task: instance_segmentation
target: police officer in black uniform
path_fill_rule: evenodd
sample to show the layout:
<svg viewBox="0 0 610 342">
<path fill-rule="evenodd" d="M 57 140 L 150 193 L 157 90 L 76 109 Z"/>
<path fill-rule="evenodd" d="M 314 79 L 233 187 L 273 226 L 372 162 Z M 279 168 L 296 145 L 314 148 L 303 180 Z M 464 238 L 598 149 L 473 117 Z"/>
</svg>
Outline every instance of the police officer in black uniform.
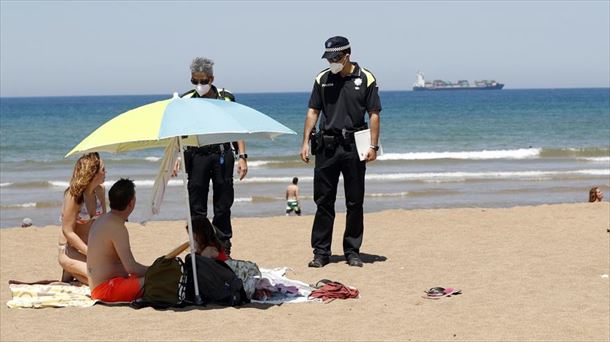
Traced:
<svg viewBox="0 0 610 342">
<path fill-rule="evenodd" d="M 200 147 L 188 147 L 185 153 L 185 165 L 188 176 L 188 187 L 191 215 L 193 220 L 203 217 L 207 217 L 207 211 L 209 184 L 211 179 L 213 186 L 213 207 L 214 215 L 212 223 L 217 228 L 216 232 L 227 255 L 230 255 L 232 231 L 231 218 L 231 208 L 234 201 L 233 175 L 235 161 L 234 150 L 238 157 L 238 169 L 239 179 L 242 180 L 247 175 L 247 157 L 244 140 L 231 143 L 213 144 Z M 191 82 L 196 88 L 182 95 L 181 97 L 208 98 L 230 101 L 235 101 L 234 95 L 224 89 L 219 89 L 212 85 L 214 80 L 213 71 L 213 60 L 198 57 L 194 59 L 191 65 Z M 178 162 L 174 170 L 177 172 Z"/>
<path fill-rule="evenodd" d="M 359 252 L 363 237 L 363 203 L 364 199 L 366 162 L 374 161 L 377 157 L 379 132 L 379 114 L 381 107 L 376 80 L 371 72 L 350 61 L 351 48 L 347 37 L 336 36 L 325 41 L 325 51 L 321 58 L 329 60 L 330 67 L 320 72 L 316 77 L 309 102 L 309 107 L 304 127 L 304 137 L 300 156 L 303 161 L 308 162 L 310 153 L 315 155 L 314 184 L 314 198 L 317 208 L 312 230 L 311 242 L 314 256 L 308 267 L 322 267 L 328 263 L 331 252 L 331 244 L 335 213 L 335 204 L 339 175 L 343 174 L 346 203 L 346 226 L 343 238 L 343 251 L 349 266 L 363 267 Z M 369 114 L 371 144 L 366 154 L 366 161 L 360 161 L 354 141 L 354 132 L 366 129 L 365 112 Z M 312 134 L 320 113 L 322 113 L 319 125 L 319 132 Z M 311 149 L 309 145 L 311 139 Z"/>
</svg>

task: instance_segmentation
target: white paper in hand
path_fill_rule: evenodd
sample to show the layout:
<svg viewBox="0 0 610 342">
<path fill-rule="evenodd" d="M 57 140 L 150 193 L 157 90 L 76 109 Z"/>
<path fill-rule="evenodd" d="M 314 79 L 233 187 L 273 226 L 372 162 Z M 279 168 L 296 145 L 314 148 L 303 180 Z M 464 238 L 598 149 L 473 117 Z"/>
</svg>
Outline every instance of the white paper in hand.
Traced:
<svg viewBox="0 0 610 342">
<path fill-rule="evenodd" d="M 354 132 L 354 138 L 356 145 L 357 150 L 360 161 L 364 161 L 367 157 L 368 151 L 371 145 L 370 129 Z M 383 151 L 380 143 L 379 145 L 380 147 L 377 153 L 377 157 L 383 155 Z"/>
</svg>

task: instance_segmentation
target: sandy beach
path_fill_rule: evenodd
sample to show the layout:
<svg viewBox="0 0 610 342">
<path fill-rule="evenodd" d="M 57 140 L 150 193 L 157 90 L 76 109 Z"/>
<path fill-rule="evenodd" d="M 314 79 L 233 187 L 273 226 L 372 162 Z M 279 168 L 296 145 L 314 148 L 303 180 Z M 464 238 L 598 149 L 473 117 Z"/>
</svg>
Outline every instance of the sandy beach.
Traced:
<svg viewBox="0 0 610 342">
<path fill-rule="evenodd" d="M 312 253 L 309 244 L 312 216 L 234 219 L 233 257 L 255 261 L 263 268 L 286 266 L 294 270 L 287 277 L 313 283 L 326 277 L 359 288 L 361 299 L 338 300 L 328 304 L 311 303 L 270 306 L 250 304 L 240 308 L 200 307 L 163 311 L 97 305 L 91 308 L 35 309 L 9 309 L 5 304 L 10 298 L 8 279 L 30 281 L 59 278 L 56 244 L 59 227 L 1 229 L 1 340 L 363 340 L 506 341 L 510 340 L 605 341 L 609 339 L 610 310 L 609 279 L 601 276 L 609 273 L 610 207 L 608 203 L 582 203 L 496 209 L 469 208 L 465 209 L 395 210 L 366 214 L 364 243 L 361 252 L 366 265 L 362 268 L 351 268 L 343 261 L 341 245 L 345 214 L 338 214 L 333 244 L 334 262 L 321 269 L 307 268 Z M 145 227 L 135 223 L 128 223 L 135 259 L 147 264 L 185 240 L 184 221 L 152 222 Z M 434 300 L 420 298 L 424 290 L 433 286 L 454 287 L 462 290 L 462 295 Z"/>
</svg>

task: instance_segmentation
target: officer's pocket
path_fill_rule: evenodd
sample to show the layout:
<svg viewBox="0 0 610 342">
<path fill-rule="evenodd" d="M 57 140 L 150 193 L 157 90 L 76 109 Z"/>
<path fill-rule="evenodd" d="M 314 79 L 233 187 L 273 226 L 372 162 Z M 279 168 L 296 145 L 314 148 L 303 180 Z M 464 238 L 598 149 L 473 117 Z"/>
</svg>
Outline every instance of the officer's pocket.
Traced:
<svg viewBox="0 0 610 342">
<path fill-rule="evenodd" d="M 310 142 L 311 146 L 310 147 L 310 151 L 311 155 L 316 155 L 321 150 L 323 146 L 322 139 L 322 135 L 319 133 L 312 132 L 310 138 Z"/>
</svg>

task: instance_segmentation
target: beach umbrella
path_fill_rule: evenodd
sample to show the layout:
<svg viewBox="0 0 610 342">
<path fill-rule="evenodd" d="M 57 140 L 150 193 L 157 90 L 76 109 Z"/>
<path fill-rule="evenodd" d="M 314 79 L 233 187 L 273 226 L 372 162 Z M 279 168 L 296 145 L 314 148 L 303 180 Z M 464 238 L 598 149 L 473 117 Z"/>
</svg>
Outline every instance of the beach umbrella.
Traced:
<svg viewBox="0 0 610 342">
<path fill-rule="evenodd" d="M 297 134 L 292 130 L 259 111 L 238 103 L 223 100 L 196 98 L 175 98 L 159 101 L 130 110 L 117 116 L 100 126 L 71 150 L 65 157 L 78 153 L 93 152 L 109 152 L 113 153 L 145 149 L 166 147 L 172 143 L 177 143 L 182 159 L 182 170 L 186 169 L 184 163 L 184 147 L 189 146 L 201 146 L 238 140 L 271 139 L 284 134 Z M 188 195 L 186 173 L 182 172 L 187 212 L 187 217 L 195 291 L 197 302 L 201 303 L 197 278 L 194 250 L 194 244 Z"/>
</svg>

